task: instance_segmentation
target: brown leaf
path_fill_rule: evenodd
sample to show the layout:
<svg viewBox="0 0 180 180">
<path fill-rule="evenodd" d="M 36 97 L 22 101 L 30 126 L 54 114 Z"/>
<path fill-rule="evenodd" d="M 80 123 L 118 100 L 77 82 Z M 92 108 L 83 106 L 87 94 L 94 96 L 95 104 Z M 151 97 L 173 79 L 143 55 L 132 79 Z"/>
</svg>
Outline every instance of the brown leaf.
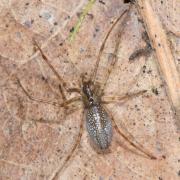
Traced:
<svg viewBox="0 0 180 180">
<path fill-rule="evenodd" d="M 59 80 L 42 58 L 33 41 L 34 39 L 42 49 L 49 61 L 66 83 L 66 88 L 79 87 L 80 74 L 85 74 L 89 77 L 94 68 L 101 45 L 112 24 L 130 5 L 118 0 L 106 1 L 96 1 L 83 22 L 73 42 L 68 42 L 68 36 L 78 19 L 88 1 L 66 0 L 59 1 L 49 0 L 40 1 L 36 0 L 29 1 L 17 0 L 12 0 L 10 5 L 6 2 L 0 3 L 0 86 L 0 122 L 1 126 L 0 133 L 0 179 L 49 179 L 53 178 L 58 169 L 62 167 L 77 138 L 81 119 L 84 118 L 82 104 L 81 102 L 74 102 L 73 106 L 81 108 L 68 116 L 66 109 L 55 106 L 51 103 L 42 103 L 30 100 L 21 87 L 18 80 L 30 95 L 39 99 L 57 104 L 62 102 L 63 98 L 59 90 Z M 146 89 L 147 93 L 124 102 L 120 102 L 107 105 L 119 128 L 134 142 L 138 142 L 155 155 L 158 160 L 149 160 L 136 150 L 114 131 L 113 141 L 108 154 L 98 154 L 90 144 L 88 135 L 84 124 L 80 145 L 75 151 L 73 156 L 58 175 L 58 179 L 116 179 L 178 179 L 179 143 L 173 112 L 165 90 L 164 84 L 157 68 L 155 52 L 150 55 L 137 58 L 133 62 L 129 62 L 130 55 L 136 50 L 144 47 L 145 43 L 141 36 L 145 29 L 141 22 L 142 17 L 138 13 L 137 6 L 133 5 L 126 23 L 119 22 L 110 35 L 106 43 L 101 57 L 100 70 L 106 70 L 111 60 L 110 56 L 113 54 L 116 43 L 120 42 L 117 54 L 118 59 L 111 73 L 104 91 L 105 95 L 118 96 L 129 93 L 137 92 Z M 178 41 L 177 33 L 179 28 L 177 11 L 172 15 L 171 13 L 176 6 L 177 1 L 162 1 L 168 8 L 167 12 L 160 1 L 153 1 L 152 5 L 160 20 L 166 30 L 177 35 L 172 38 Z M 117 38 L 117 32 L 123 25 L 123 34 Z M 70 93 L 65 93 L 68 98 L 77 96 L 77 93 Z M 173 51 L 175 57 L 179 56 L 178 51 Z M 156 89 L 158 93 L 154 93 L 153 89 Z M 167 19 L 167 14 L 171 14 Z"/>
</svg>

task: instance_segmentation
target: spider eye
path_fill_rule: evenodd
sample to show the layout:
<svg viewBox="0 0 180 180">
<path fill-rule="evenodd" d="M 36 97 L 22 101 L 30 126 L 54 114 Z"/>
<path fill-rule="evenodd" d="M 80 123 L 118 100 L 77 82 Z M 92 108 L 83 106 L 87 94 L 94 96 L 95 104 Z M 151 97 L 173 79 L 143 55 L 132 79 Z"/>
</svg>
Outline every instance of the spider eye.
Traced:
<svg viewBox="0 0 180 180">
<path fill-rule="evenodd" d="M 91 104 L 95 101 L 94 100 L 91 96 L 89 99 L 89 103 Z"/>
</svg>

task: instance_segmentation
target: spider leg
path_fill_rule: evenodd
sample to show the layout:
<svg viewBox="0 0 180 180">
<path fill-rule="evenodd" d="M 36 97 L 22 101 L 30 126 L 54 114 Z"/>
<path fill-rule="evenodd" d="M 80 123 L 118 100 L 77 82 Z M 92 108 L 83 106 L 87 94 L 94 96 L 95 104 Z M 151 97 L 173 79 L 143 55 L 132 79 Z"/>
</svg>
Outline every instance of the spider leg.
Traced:
<svg viewBox="0 0 180 180">
<path fill-rule="evenodd" d="M 64 90 L 67 90 L 65 91 L 69 92 L 68 87 L 67 89 L 66 84 L 64 80 L 63 79 L 51 64 L 48 59 L 47 57 L 42 50 L 36 41 L 34 39 L 34 42 L 36 46 L 40 52 L 43 59 L 53 72 L 58 79 L 59 79 L 59 84 L 60 82 L 59 87 L 59 89 L 63 99 L 63 101 L 64 103 L 65 101 L 64 106 L 69 103 L 66 102 L 70 102 L 67 100 L 66 94 Z"/>
<path fill-rule="evenodd" d="M 126 136 L 126 134 L 119 128 L 118 127 L 112 114 L 109 112 L 107 107 L 105 107 L 105 108 L 110 115 L 111 115 L 111 120 L 112 118 L 113 125 L 117 133 L 126 140 L 129 144 L 140 152 L 147 156 L 147 157 L 151 159 L 156 160 L 157 158 L 154 154 L 145 149 L 140 143 L 134 141 L 134 138 L 129 132 L 127 133 L 131 135 Z"/>
<path fill-rule="evenodd" d="M 66 111 L 68 107 L 66 106 L 76 101 L 81 101 L 82 99 L 82 93 L 80 88 L 69 88 L 68 87 L 67 92 L 70 93 L 74 92 L 79 94 L 81 96 L 77 96 L 68 100 L 67 100 L 66 96 L 64 92 L 64 90 L 61 86 L 60 84 L 59 86 L 60 92 L 61 92 L 64 103 L 64 107 L 66 108 Z M 75 112 L 77 108 L 76 108 L 72 110 L 71 109 L 72 113 L 75 109 Z"/>
<path fill-rule="evenodd" d="M 41 48 L 35 40 L 34 39 L 34 43 L 36 47 L 37 47 L 41 54 L 42 58 L 50 68 L 53 72 L 57 78 L 58 78 L 61 85 L 62 87 L 64 85 L 65 87 L 66 84 L 64 80 L 63 79 L 55 69 L 52 65 L 47 57 L 44 53 Z"/>
<path fill-rule="evenodd" d="M 90 78 L 92 81 L 93 83 L 95 80 L 97 75 L 98 67 L 99 69 L 100 58 L 104 49 L 106 42 L 110 34 L 116 25 L 122 17 L 127 11 L 126 9 L 121 15 L 120 17 L 116 19 L 116 20 L 109 30 L 105 37 L 101 46 L 99 52 L 96 62 L 94 70 L 92 74 L 91 73 L 91 78 Z"/>
<path fill-rule="evenodd" d="M 130 138 L 126 136 L 118 127 L 114 120 L 113 118 L 113 120 L 114 126 L 117 133 L 121 136 L 127 141 L 129 142 L 129 144 L 138 150 L 143 153 L 149 158 L 155 160 L 157 159 L 157 157 L 147 150 L 140 144 L 139 143 L 135 143 L 129 139 Z"/>
<path fill-rule="evenodd" d="M 63 103 L 67 101 L 67 98 L 63 88 L 61 84 L 59 84 L 58 88 L 59 86 L 59 90 L 62 96 L 63 102 Z M 67 112 L 67 107 L 65 104 L 64 109 L 64 120 L 66 118 Z"/>
<path fill-rule="evenodd" d="M 81 94 L 81 90 L 78 88 L 70 88 L 66 90 L 69 92 L 75 92 Z"/>
<path fill-rule="evenodd" d="M 57 107 L 62 107 L 67 106 L 67 105 L 72 103 L 76 101 L 80 101 L 81 100 L 81 96 L 77 96 L 68 100 L 67 100 L 62 103 L 54 102 L 50 101 L 46 100 L 48 101 L 38 98 L 36 98 L 29 94 L 29 93 L 23 86 L 19 79 L 17 79 L 17 81 L 23 91 L 30 100 L 42 103 L 49 104 L 50 104 Z"/>
<path fill-rule="evenodd" d="M 63 165 L 59 166 L 55 171 L 51 177 L 50 180 L 57 180 L 59 176 L 63 169 L 65 169 L 68 163 L 73 156 L 73 155 L 75 151 L 78 147 L 80 143 L 83 131 L 83 116 L 80 123 L 80 125 L 79 132 L 77 137 L 76 142 L 73 146 L 71 150 L 65 159 Z M 84 110 L 83 113 L 84 115 Z"/>
<path fill-rule="evenodd" d="M 31 95 L 29 93 L 24 87 L 18 78 L 17 77 L 17 82 L 24 93 L 30 100 L 42 103 L 54 105 L 52 106 L 59 106 L 57 107 L 61 106 L 56 102 L 52 102 L 52 101 L 45 100 L 38 98 L 34 97 Z"/>
<path fill-rule="evenodd" d="M 144 90 L 137 92 L 133 93 L 129 93 L 128 95 L 128 93 L 124 95 L 120 96 L 102 96 L 102 98 L 101 103 L 104 104 L 116 103 L 120 101 L 125 101 L 123 100 L 127 101 L 131 99 L 139 96 L 147 92 L 146 90 Z"/>
<path fill-rule="evenodd" d="M 31 96 L 25 89 L 21 83 L 19 79 L 17 79 L 20 86 L 23 91 L 28 97 L 30 99 L 34 101 L 40 102 L 42 103 L 46 103 L 57 106 L 61 107 L 65 107 L 70 104 L 76 101 L 80 101 L 81 100 L 81 96 L 79 96 L 72 98 L 68 100 L 67 99 L 62 91 L 61 87 L 59 87 L 62 94 L 62 95 L 64 102 L 60 104 L 58 104 L 55 102 L 46 101 L 41 99 L 37 99 Z M 83 129 L 83 118 L 82 118 L 80 123 L 80 127 L 79 134 L 78 134 L 76 142 L 73 147 L 69 154 L 66 158 L 64 162 L 63 166 L 59 167 L 51 179 L 54 180 L 59 176 L 59 174 L 71 158 L 73 154 L 73 153 L 76 149 L 80 143 L 81 138 Z M 40 120 L 35 120 L 35 122 L 43 123 L 54 124 L 58 124 L 61 122 L 57 121 L 47 121 L 43 119 L 38 119 Z M 68 115 L 80 109 L 80 107 L 72 109 L 69 113 L 65 115 Z"/>
<path fill-rule="evenodd" d="M 127 21 L 128 16 L 129 18 L 129 13 L 126 12 L 130 12 L 131 6 L 121 14 L 119 18 L 117 18 L 115 22 L 113 24 L 105 37 L 105 38 L 100 48 L 98 56 L 96 62 L 94 70 L 90 78 L 93 83 L 94 86 L 98 86 L 101 88 L 96 88 L 95 90 L 95 94 L 99 95 L 97 96 L 102 96 L 104 89 L 111 73 L 118 59 L 117 56 L 117 52 L 119 48 L 120 42 L 120 38 L 122 33 L 124 29 L 125 24 Z M 120 29 L 118 30 L 117 37 L 118 40 L 115 46 L 113 53 L 110 54 L 108 62 L 111 63 L 106 67 L 108 67 L 105 71 L 105 75 L 101 75 L 103 78 L 102 82 L 98 82 L 98 80 L 97 76 L 100 63 L 100 58 L 104 49 L 106 43 L 110 35 L 110 34 L 114 28 L 122 18 L 123 18 Z"/>
<path fill-rule="evenodd" d="M 63 102 L 68 100 L 67 99 L 67 98 L 65 93 L 61 84 L 59 84 L 58 88 L 59 86 L 59 90 L 62 96 Z"/>
<path fill-rule="evenodd" d="M 49 124 L 57 124 L 58 125 L 61 121 L 47 120 L 46 120 L 42 118 L 34 120 L 32 120 L 36 123 L 40 123 Z M 76 107 L 78 108 L 74 108 L 70 109 L 69 107 L 68 112 L 66 110 L 66 114 L 65 119 L 68 115 L 72 114 L 77 111 L 81 109 L 81 107 Z"/>
</svg>

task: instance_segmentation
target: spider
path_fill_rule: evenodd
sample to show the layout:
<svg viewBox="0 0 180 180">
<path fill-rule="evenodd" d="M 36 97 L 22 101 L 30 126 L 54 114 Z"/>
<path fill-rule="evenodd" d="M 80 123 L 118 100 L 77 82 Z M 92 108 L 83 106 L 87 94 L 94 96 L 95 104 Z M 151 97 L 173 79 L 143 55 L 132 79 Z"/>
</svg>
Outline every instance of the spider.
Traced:
<svg viewBox="0 0 180 180">
<path fill-rule="evenodd" d="M 59 81 L 59 90 L 62 95 L 63 102 L 59 104 L 58 103 L 46 101 L 32 97 L 28 92 L 23 86 L 19 79 L 17 79 L 20 86 L 24 92 L 29 98 L 30 100 L 37 101 L 41 103 L 46 103 L 50 104 L 67 109 L 69 105 L 76 101 L 80 101 L 83 102 L 84 110 L 86 117 L 86 126 L 91 140 L 96 148 L 103 152 L 107 150 L 111 146 L 113 128 L 122 137 L 132 146 L 142 153 L 148 158 L 153 159 L 157 159 L 155 155 L 154 155 L 137 142 L 133 142 L 132 137 L 128 137 L 124 132 L 119 129 L 113 117 L 110 112 L 106 106 L 106 104 L 117 102 L 121 100 L 132 98 L 141 95 L 146 92 L 145 90 L 123 96 L 118 96 L 114 97 L 110 96 L 104 96 L 104 90 L 108 79 L 110 74 L 118 59 L 116 55 L 120 44 L 120 39 L 123 29 L 123 23 L 125 23 L 129 14 L 129 9 L 126 9 L 115 21 L 109 30 L 104 39 L 100 48 L 93 72 L 91 74 L 89 79 L 86 78 L 84 74 L 80 74 L 80 79 L 79 88 L 68 88 L 62 77 L 60 75 L 51 64 L 48 58 L 42 50 L 38 43 L 34 40 L 35 45 L 39 51 L 42 57 L 43 61 L 47 64 Z M 123 19 L 121 24 L 122 24 L 118 31 L 117 36 L 118 41 L 115 46 L 114 51 L 110 58 L 110 64 L 107 68 L 107 74 L 104 79 L 104 81 L 99 84 L 97 80 L 97 74 L 99 67 L 101 54 L 102 54 L 105 44 L 111 32 L 121 19 Z M 51 179 L 56 179 L 65 167 L 65 165 L 69 162 L 80 143 L 82 135 L 84 119 L 82 117 L 80 124 L 80 129 L 76 141 L 71 150 L 65 159 L 63 165 L 59 167 Z M 67 99 L 65 91 L 70 92 L 75 92 L 80 94 L 70 99 Z"/>
</svg>

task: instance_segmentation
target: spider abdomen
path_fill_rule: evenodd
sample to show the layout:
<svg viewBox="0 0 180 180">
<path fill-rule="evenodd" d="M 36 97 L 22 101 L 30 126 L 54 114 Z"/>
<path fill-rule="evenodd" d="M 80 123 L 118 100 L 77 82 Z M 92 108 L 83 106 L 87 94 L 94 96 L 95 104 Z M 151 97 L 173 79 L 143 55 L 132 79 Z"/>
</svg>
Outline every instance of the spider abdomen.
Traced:
<svg viewBox="0 0 180 180">
<path fill-rule="evenodd" d="M 107 113 L 99 104 L 96 104 L 89 107 L 86 116 L 86 124 L 87 130 L 89 134 L 91 139 L 96 146 L 100 149 L 104 150 L 108 148 L 111 142 L 112 138 L 112 126 L 111 121 L 108 114 Z"/>
</svg>

